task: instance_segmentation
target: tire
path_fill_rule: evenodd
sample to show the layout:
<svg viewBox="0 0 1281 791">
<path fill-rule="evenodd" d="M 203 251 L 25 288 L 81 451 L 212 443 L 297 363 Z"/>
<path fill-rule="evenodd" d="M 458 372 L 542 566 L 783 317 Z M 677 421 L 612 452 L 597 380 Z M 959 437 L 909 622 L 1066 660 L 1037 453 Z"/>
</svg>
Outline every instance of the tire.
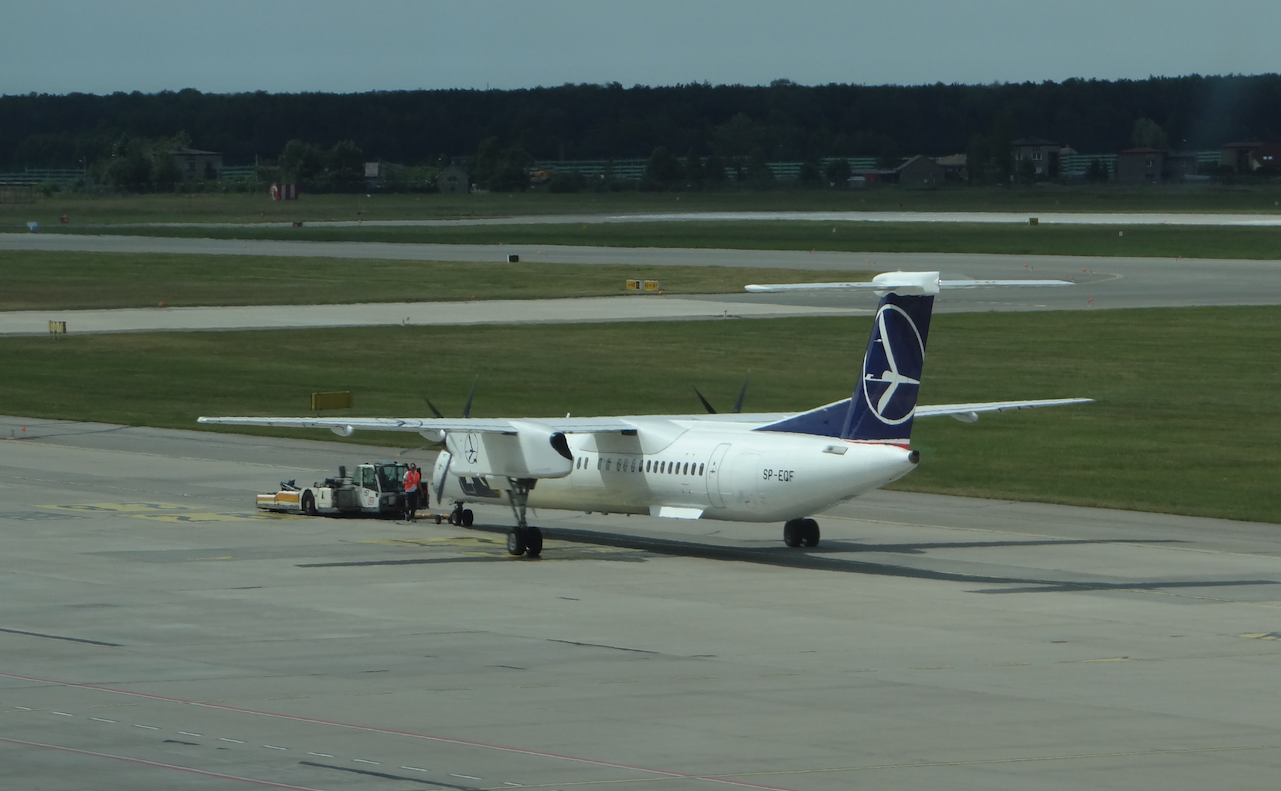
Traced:
<svg viewBox="0 0 1281 791">
<path fill-rule="evenodd" d="M 437 514 L 436 516 L 435 514 L 435 523 L 439 525 L 440 524 L 441 524 L 443 520 L 441 515 Z"/>
<path fill-rule="evenodd" d="M 507 549 L 510 555 L 519 556 L 524 554 L 527 547 L 524 532 L 518 528 L 513 528 L 507 535 Z"/>
<path fill-rule="evenodd" d="M 311 491 L 306 491 L 302 496 L 301 501 L 301 509 L 304 514 L 314 516 L 318 514 L 315 504 L 314 496 Z"/>
<path fill-rule="evenodd" d="M 800 520 L 790 520 L 784 524 L 783 536 L 784 542 L 788 547 L 801 547 L 803 536 L 803 532 L 800 526 Z"/>
<path fill-rule="evenodd" d="M 807 547 L 815 547 L 819 544 L 820 538 L 820 530 L 816 521 L 808 518 L 801 521 L 801 532 L 803 545 Z"/>
<path fill-rule="evenodd" d="M 461 516 L 461 522 L 462 526 L 470 528 L 474 522 L 474 516 L 471 509 L 463 509 Z"/>
<path fill-rule="evenodd" d="M 543 537 L 539 528 L 535 527 L 529 527 L 526 531 L 526 549 L 525 553 L 528 557 L 535 558 L 540 556 L 543 546 Z"/>
</svg>

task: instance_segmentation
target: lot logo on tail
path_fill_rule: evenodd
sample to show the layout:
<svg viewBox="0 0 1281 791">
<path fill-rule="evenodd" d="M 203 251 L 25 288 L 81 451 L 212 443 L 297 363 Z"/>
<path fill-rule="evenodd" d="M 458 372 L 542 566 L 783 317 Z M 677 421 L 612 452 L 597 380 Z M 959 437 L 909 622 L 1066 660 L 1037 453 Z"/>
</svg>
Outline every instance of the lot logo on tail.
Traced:
<svg viewBox="0 0 1281 791">
<path fill-rule="evenodd" d="M 862 381 L 862 391 L 868 407 L 883 422 L 889 425 L 898 425 L 910 419 L 914 413 L 920 382 L 925 346 L 925 341 L 912 318 L 904 309 L 894 304 L 887 303 L 880 306 L 875 318 L 874 333 L 865 356 Z"/>
</svg>

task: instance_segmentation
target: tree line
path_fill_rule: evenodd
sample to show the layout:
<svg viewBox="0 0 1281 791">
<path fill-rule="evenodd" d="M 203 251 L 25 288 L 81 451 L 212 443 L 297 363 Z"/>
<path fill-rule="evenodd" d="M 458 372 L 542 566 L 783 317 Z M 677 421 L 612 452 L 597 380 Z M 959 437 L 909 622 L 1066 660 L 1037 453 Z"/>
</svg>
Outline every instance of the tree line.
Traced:
<svg viewBox="0 0 1281 791">
<path fill-rule="evenodd" d="M 561 160 L 649 158 L 661 147 L 681 166 L 715 159 L 710 180 L 718 179 L 717 162 L 745 170 L 754 160 L 816 162 L 832 156 L 873 156 L 887 161 L 913 154 L 969 153 L 974 162 L 995 162 L 991 153 L 1018 136 L 1039 136 L 1067 144 L 1083 152 L 1112 152 L 1130 146 L 1136 122 L 1145 119 L 1161 130 L 1173 148 L 1206 149 L 1240 138 L 1281 138 L 1281 75 L 1154 78 L 1136 81 L 1069 80 L 1062 82 L 979 85 L 868 86 L 836 84 L 804 87 L 782 79 L 767 86 L 693 84 L 661 87 L 586 84 L 512 91 L 478 90 L 372 92 L 357 94 L 206 94 L 190 89 L 179 92 L 0 96 L 0 172 L 33 167 L 73 167 L 123 155 L 140 174 L 142 159 L 162 168 L 152 153 L 130 150 L 131 141 L 164 141 L 185 133 L 193 147 L 222 152 L 228 165 L 287 159 L 286 145 L 309 146 L 326 157 L 301 158 L 340 181 L 352 174 L 322 161 L 339 146 L 360 151 L 362 157 L 415 166 L 468 157 L 483 171 L 496 173 L 495 183 L 529 163 Z"/>
</svg>

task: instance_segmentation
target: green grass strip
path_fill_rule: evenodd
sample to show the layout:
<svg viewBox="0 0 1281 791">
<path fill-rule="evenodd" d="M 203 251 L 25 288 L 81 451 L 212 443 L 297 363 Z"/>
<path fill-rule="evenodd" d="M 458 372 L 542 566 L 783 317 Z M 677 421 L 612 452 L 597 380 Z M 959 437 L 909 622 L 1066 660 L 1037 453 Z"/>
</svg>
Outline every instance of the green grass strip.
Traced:
<svg viewBox="0 0 1281 791">
<path fill-rule="evenodd" d="M 698 412 L 692 384 L 726 409 L 749 371 L 748 411 L 799 410 L 847 396 L 854 385 L 869 327 L 866 317 L 751 321 L 443 328 L 405 327 L 292 331 L 118 335 L 0 339 L 0 403 L 7 414 L 193 429 L 197 415 L 302 415 L 312 391 L 351 390 L 360 415 L 424 416 L 424 393 L 450 414 L 460 409 L 474 374 L 480 376 L 474 416 L 537 416 Z M 1281 522 L 1281 494 L 1275 478 L 1281 462 L 1281 368 L 1270 362 L 1269 351 L 1281 345 L 1281 307 L 1244 307 L 1082 312 L 935 315 L 922 390 L 922 403 L 1084 396 L 1099 400 L 1091 405 L 985 416 L 975 426 L 941 418 L 917 421 L 912 443 L 922 451 L 922 464 L 898 488 L 966 495 Z M 417 437 L 369 432 L 356 435 L 359 442 L 414 446 Z M 333 439 L 327 432 L 269 432 L 281 435 Z"/>
<path fill-rule="evenodd" d="M 802 250 L 914 253 L 930 252 L 1029 255 L 1112 256 L 1281 260 L 1281 227 L 1042 225 L 959 223 L 823 222 L 689 222 L 422 227 L 178 228 L 117 228 L 95 231 L 102 233 L 191 238 L 511 245 L 577 245 L 631 247 Z"/>
<path fill-rule="evenodd" d="M 163 305 L 170 307 L 231 305 L 340 304 L 370 302 L 441 301 L 616 296 L 626 294 L 626 279 L 657 278 L 667 294 L 741 293 L 750 282 L 795 282 L 833 280 L 836 272 L 781 269 L 745 269 L 722 267 L 639 267 L 613 264 L 485 263 L 312 258 L 62 252 L 0 251 L 0 310 L 136 308 Z M 871 272 L 841 272 L 841 278 L 870 279 Z"/>
<path fill-rule="evenodd" d="M 1050 212 L 1218 212 L 1281 214 L 1281 184 L 1265 182 L 1233 185 L 1088 185 L 950 186 L 931 188 L 884 186 L 863 190 L 800 189 L 785 187 L 767 191 L 706 191 L 650 193 L 640 192 L 553 194 L 543 192 L 458 194 L 303 194 L 298 201 L 273 201 L 265 194 L 212 194 L 95 195 L 64 193 L 38 198 L 36 204 L 0 204 L 0 229 L 25 230 L 25 222 L 35 221 L 56 228 L 65 214 L 73 228 L 83 224 L 157 222 L 235 222 L 408 219 L 486 217 L 545 214 L 596 214 L 709 211 L 1002 211 L 1032 214 Z"/>
</svg>

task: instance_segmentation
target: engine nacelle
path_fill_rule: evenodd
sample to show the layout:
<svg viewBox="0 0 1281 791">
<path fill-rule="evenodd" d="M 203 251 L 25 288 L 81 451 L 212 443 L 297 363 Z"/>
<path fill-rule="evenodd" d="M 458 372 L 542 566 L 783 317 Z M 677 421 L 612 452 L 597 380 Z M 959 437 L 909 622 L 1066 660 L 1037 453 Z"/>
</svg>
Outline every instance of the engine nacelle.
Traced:
<svg viewBox="0 0 1281 791">
<path fill-rule="evenodd" d="M 573 469 L 573 457 L 564 434 L 536 421 L 512 421 L 513 430 L 508 432 L 449 432 L 444 442 L 451 456 L 450 474 L 462 476 L 488 476 L 532 479 L 566 477 Z"/>
</svg>

